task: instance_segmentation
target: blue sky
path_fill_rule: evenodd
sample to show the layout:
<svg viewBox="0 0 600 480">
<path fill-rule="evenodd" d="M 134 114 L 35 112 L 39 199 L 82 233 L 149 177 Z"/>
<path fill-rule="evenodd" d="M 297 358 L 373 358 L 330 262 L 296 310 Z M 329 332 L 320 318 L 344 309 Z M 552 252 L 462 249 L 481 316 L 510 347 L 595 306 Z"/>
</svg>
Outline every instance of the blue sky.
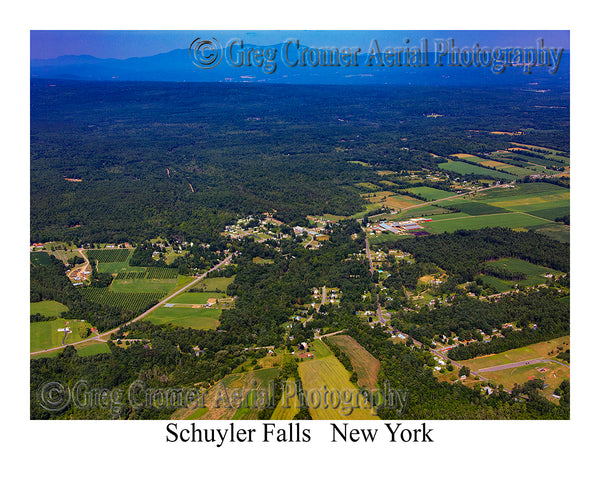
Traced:
<svg viewBox="0 0 600 480">
<path fill-rule="evenodd" d="M 241 30 L 229 31 L 225 30 L 157 31 L 133 30 L 32 30 L 30 34 L 30 58 L 41 59 L 53 58 L 63 55 L 90 55 L 101 58 L 125 58 L 154 55 L 177 49 L 187 49 L 193 40 L 198 37 L 206 38 L 215 36 L 224 46 L 231 38 L 240 38 L 246 42 L 263 45 L 278 44 L 291 38 L 300 40 L 302 44 L 317 47 L 368 46 L 371 40 L 376 39 L 382 48 L 402 46 L 408 38 L 411 45 L 417 45 L 423 37 L 429 40 L 431 50 L 434 39 L 454 39 L 458 46 L 472 46 L 477 43 L 482 47 L 498 48 L 507 47 L 535 47 L 537 39 L 543 38 L 546 46 L 569 49 L 570 45 L 570 31 L 510 30 L 456 30 L 438 31 L 424 30 L 396 31 L 383 30 L 359 31 L 327 30 L 314 31 L 304 30 L 269 30 L 247 31 Z"/>
</svg>

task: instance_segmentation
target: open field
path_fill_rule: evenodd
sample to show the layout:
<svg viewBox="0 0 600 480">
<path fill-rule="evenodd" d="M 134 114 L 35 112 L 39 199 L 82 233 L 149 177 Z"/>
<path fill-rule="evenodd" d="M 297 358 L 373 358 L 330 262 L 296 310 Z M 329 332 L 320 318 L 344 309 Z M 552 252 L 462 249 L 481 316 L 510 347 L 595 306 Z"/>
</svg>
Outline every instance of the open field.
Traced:
<svg viewBox="0 0 600 480">
<path fill-rule="evenodd" d="M 366 199 L 376 206 L 372 209 L 386 206 L 392 209 L 399 209 L 420 203 L 423 201 L 408 196 L 399 194 L 389 191 L 378 191 L 370 194 Z"/>
<path fill-rule="evenodd" d="M 503 365 L 527 360 L 531 360 L 539 358 L 555 358 L 558 353 L 557 347 L 562 347 L 562 352 L 570 348 L 570 336 L 563 336 L 547 341 L 538 343 L 497 354 L 484 356 L 460 362 L 470 368 L 473 373 L 480 369 L 499 365 Z M 550 354 L 553 350 L 554 354 Z M 561 360 L 562 363 L 567 363 Z"/>
<path fill-rule="evenodd" d="M 110 291 L 109 288 L 83 288 L 80 293 L 87 297 L 90 301 L 101 304 L 105 304 L 118 306 L 136 312 L 145 310 L 159 301 L 165 296 L 165 292 L 131 293 Z"/>
<path fill-rule="evenodd" d="M 450 161 L 446 163 L 439 164 L 438 167 L 442 169 L 464 175 L 469 174 L 483 175 L 498 179 L 513 180 L 517 178 L 516 176 L 509 174 L 505 172 L 501 172 L 478 166 L 458 161 Z"/>
<path fill-rule="evenodd" d="M 99 342 L 95 343 L 91 343 L 80 347 L 77 347 L 77 351 L 78 355 L 83 356 L 89 356 L 98 354 L 103 353 L 110 353 L 110 350 L 107 344 L 103 342 Z"/>
<path fill-rule="evenodd" d="M 430 187 L 426 187 L 418 187 L 410 188 L 408 191 L 412 193 L 417 194 L 424 197 L 428 201 L 438 200 L 446 198 L 455 195 L 455 193 Z"/>
<path fill-rule="evenodd" d="M 177 304 L 199 304 L 204 305 L 211 298 L 219 299 L 225 297 L 224 293 L 210 292 L 185 292 L 170 300 L 169 304 L 170 303 Z"/>
<path fill-rule="evenodd" d="M 277 420 L 293 420 L 294 416 L 300 411 L 298 397 L 297 395 L 283 395 L 279 402 L 270 419 Z M 286 382 L 286 388 L 291 389 L 288 391 L 293 392 L 294 384 L 294 378 L 289 378 Z"/>
<path fill-rule="evenodd" d="M 523 260 L 514 258 L 507 258 L 488 262 L 486 262 L 486 265 L 494 265 L 506 268 L 506 269 L 512 273 L 522 273 L 526 275 L 527 279 L 515 280 L 499 280 L 509 286 L 516 283 L 521 287 L 537 285 L 545 283 L 549 280 L 543 274 L 548 274 L 559 275 L 563 273 L 549 268 L 533 264 Z"/>
<path fill-rule="evenodd" d="M 319 406 L 318 398 L 323 396 L 325 385 L 329 391 L 348 392 L 347 395 L 352 395 L 354 405 L 359 391 L 349 380 L 350 374 L 330 351 L 322 341 L 316 339 L 312 345 L 311 351 L 315 354 L 315 358 L 303 360 L 297 368 L 302 381 L 304 391 L 307 396 L 307 401 L 312 418 L 322 420 L 345 419 L 349 420 L 372 419 L 378 418 L 370 408 L 354 408 L 350 413 L 350 408 L 343 409 L 343 402 L 335 409 L 330 406 L 326 408 L 322 402 L 319 408 L 311 408 Z M 361 407 L 366 407 L 360 402 Z"/>
<path fill-rule="evenodd" d="M 523 384 L 529 380 L 538 379 L 543 379 L 548 386 L 542 390 L 542 395 L 548 399 L 556 403 L 559 401 L 552 397 L 554 390 L 559 386 L 562 381 L 570 379 L 570 368 L 552 362 L 548 361 L 495 371 L 485 372 L 485 377 L 497 384 L 503 385 L 505 389 L 510 390 L 515 384 Z"/>
<path fill-rule="evenodd" d="M 550 224 L 537 226 L 532 228 L 535 232 L 543 234 L 551 238 L 559 241 L 565 243 L 570 243 L 570 226 L 554 223 L 548 223 Z"/>
<path fill-rule="evenodd" d="M 45 301 L 30 303 L 30 314 L 40 314 L 49 317 L 56 317 L 60 315 L 60 313 L 67 311 L 69 309 L 64 305 L 56 301 L 50 300 Z"/>
<path fill-rule="evenodd" d="M 312 418 L 319 420 L 337 420 L 344 419 L 351 420 L 374 419 L 378 418 L 370 408 L 364 408 L 344 409 L 344 404 L 340 403 L 336 409 L 318 402 L 319 397 L 323 395 L 325 385 L 327 390 L 341 393 L 348 392 L 355 400 L 360 391 L 349 381 L 350 374 L 334 356 L 330 356 L 319 359 L 313 359 L 302 362 L 298 368 L 302 380 L 304 392 L 307 396 L 307 401 Z"/>
<path fill-rule="evenodd" d="M 183 408 L 178 410 L 172 415 L 172 419 L 200 419 L 205 420 L 258 419 L 258 413 L 262 406 L 260 403 L 262 399 L 257 397 L 256 392 L 269 393 L 268 384 L 278 375 L 278 368 L 270 368 L 241 373 L 234 373 L 226 376 L 208 390 L 204 396 L 204 405 L 199 404 L 197 408 Z M 242 392 L 244 400 L 236 402 L 233 396 L 234 391 Z M 245 400 L 245 404 L 241 404 Z"/>
<path fill-rule="evenodd" d="M 441 201 L 437 204 L 443 207 L 450 207 L 459 209 L 463 213 L 473 216 L 494 214 L 499 213 L 508 213 L 508 210 L 497 206 L 471 200 L 465 197 L 466 198 L 460 198 L 443 201 Z"/>
<path fill-rule="evenodd" d="M 221 309 L 207 308 L 168 307 L 162 306 L 154 311 L 144 319 L 155 324 L 171 324 L 182 327 L 203 330 L 216 329 L 219 324 L 219 318 L 221 314 Z"/>
<path fill-rule="evenodd" d="M 79 341 L 84 339 L 79 334 L 79 328 L 80 324 L 86 325 L 76 320 L 57 319 L 50 321 L 38 322 L 30 324 L 30 351 L 39 351 L 55 347 L 61 346 L 64 336 L 64 332 L 56 331 L 60 328 L 65 328 L 67 325 L 72 331 L 67 335 L 65 343 L 67 344 Z"/>
<path fill-rule="evenodd" d="M 30 255 L 30 263 L 35 266 L 47 266 L 51 264 L 51 260 L 49 255 L 45 252 L 31 252 Z"/>
<path fill-rule="evenodd" d="M 438 219 L 434 217 L 432 221 L 424 224 L 425 230 L 431 233 L 453 232 L 460 229 L 480 229 L 486 227 L 505 227 L 509 228 L 538 226 L 550 223 L 548 220 L 533 217 L 524 213 L 514 212 L 507 213 L 473 216 L 466 216 L 442 219 Z"/>
<path fill-rule="evenodd" d="M 194 288 L 201 289 L 208 292 L 224 292 L 227 290 L 227 286 L 233 282 L 236 276 L 230 277 L 218 277 L 208 278 L 204 279 L 194 286 Z"/>
<path fill-rule="evenodd" d="M 373 356 L 353 338 L 347 335 L 336 335 L 328 338 L 328 341 L 338 346 L 350 359 L 352 366 L 358 377 L 357 384 L 361 387 L 365 387 L 371 390 L 376 389 L 377 376 L 379 369 L 380 362 Z"/>
</svg>

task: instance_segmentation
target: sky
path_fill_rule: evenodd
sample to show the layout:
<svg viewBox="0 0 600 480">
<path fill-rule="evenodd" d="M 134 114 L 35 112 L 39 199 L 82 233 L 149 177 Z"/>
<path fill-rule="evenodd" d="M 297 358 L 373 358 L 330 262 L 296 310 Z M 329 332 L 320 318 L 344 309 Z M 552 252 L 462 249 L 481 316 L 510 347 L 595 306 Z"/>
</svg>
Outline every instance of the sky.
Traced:
<svg viewBox="0 0 600 480">
<path fill-rule="evenodd" d="M 512 47 L 535 48 L 537 39 L 543 38 L 546 46 L 569 49 L 570 45 L 570 33 L 566 30 L 436 30 L 412 30 L 400 31 L 378 30 L 357 30 L 353 31 L 335 30 L 261 30 L 254 31 L 232 30 L 36 30 L 30 30 L 30 59 L 47 59 L 65 55 L 89 55 L 101 58 L 115 58 L 120 59 L 149 56 L 178 49 L 187 49 L 194 39 L 216 37 L 224 46 L 231 38 L 239 38 L 251 44 L 267 45 L 278 44 L 292 38 L 300 40 L 302 44 L 315 47 L 339 47 L 368 46 L 372 39 L 376 39 L 382 48 L 403 46 L 408 38 L 410 45 L 416 45 L 424 38 L 429 40 L 430 50 L 435 39 L 454 39 L 457 46 L 470 47 L 477 43 L 482 47 L 499 48 Z"/>
</svg>

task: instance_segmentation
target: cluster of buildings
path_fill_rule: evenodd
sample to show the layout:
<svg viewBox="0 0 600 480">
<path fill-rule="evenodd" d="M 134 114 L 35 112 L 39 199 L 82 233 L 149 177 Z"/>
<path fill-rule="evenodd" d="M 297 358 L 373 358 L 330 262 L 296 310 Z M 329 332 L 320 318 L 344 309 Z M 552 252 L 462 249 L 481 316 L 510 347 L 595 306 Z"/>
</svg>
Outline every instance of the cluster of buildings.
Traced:
<svg viewBox="0 0 600 480">
<path fill-rule="evenodd" d="M 397 234 L 412 234 L 423 231 L 423 227 L 420 223 L 433 221 L 431 218 L 414 218 L 404 221 L 388 221 L 386 222 L 382 221 L 372 226 L 371 228 L 374 233 L 380 233 L 387 232 Z"/>
</svg>

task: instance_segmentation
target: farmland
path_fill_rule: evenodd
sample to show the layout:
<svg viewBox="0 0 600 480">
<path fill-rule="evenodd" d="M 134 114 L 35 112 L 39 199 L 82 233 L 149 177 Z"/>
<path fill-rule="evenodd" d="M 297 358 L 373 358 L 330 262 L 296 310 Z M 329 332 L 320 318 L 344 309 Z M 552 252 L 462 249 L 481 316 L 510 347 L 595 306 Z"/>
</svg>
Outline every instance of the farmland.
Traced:
<svg viewBox="0 0 600 480">
<path fill-rule="evenodd" d="M 459 161 L 449 161 L 446 163 L 439 164 L 438 167 L 445 170 L 463 175 L 472 174 L 486 176 L 498 179 L 507 180 L 513 180 L 517 178 L 516 176 L 506 173 L 474 165 Z"/>
<path fill-rule="evenodd" d="M 311 401 L 311 391 L 314 399 L 323 393 L 325 385 L 329 391 L 349 392 L 354 396 L 358 395 L 358 390 L 349 380 L 350 374 L 321 341 L 317 340 L 312 344 L 319 354 L 319 358 L 310 359 L 302 361 L 298 367 L 304 390 L 308 398 L 309 410 L 313 419 L 325 420 L 344 419 L 352 420 L 369 419 L 377 419 L 372 410 L 361 403 L 361 408 L 347 409 L 342 402 L 337 408 L 327 407 L 321 403 L 320 408 L 312 408 L 318 405 L 316 401 Z"/>
<path fill-rule="evenodd" d="M 549 268 L 533 264 L 523 260 L 514 258 L 507 258 L 488 262 L 484 265 L 491 265 L 498 266 L 505 269 L 511 273 L 518 273 L 525 274 L 526 278 L 513 281 L 495 279 L 497 283 L 504 284 L 505 288 L 499 290 L 506 290 L 512 285 L 516 283 L 521 287 L 538 285 L 546 283 L 549 280 L 543 275 L 562 275 L 563 273 Z M 489 283 L 489 278 L 487 275 L 486 277 Z"/>
<path fill-rule="evenodd" d="M 423 197 L 428 201 L 439 200 L 455 195 L 455 193 L 430 187 L 415 187 L 407 190 L 412 193 L 417 194 Z"/>
<path fill-rule="evenodd" d="M 134 312 L 141 312 L 159 301 L 165 296 L 163 292 L 146 292 L 142 293 L 122 292 L 117 292 L 113 291 L 108 288 L 83 288 L 80 292 L 92 302 L 107 305 L 115 305 Z"/>
<path fill-rule="evenodd" d="M 540 219 L 523 213 L 514 212 L 506 213 L 472 216 L 463 216 L 439 219 L 434 217 L 434 220 L 426 224 L 425 228 L 428 232 L 433 233 L 453 232 L 462 229 L 480 229 L 486 227 L 505 227 L 512 228 L 537 226 L 552 223 L 544 219 Z"/>
<path fill-rule="evenodd" d="M 86 250 L 86 255 L 90 261 L 96 261 L 100 263 L 121 263 L 127 261 L 132 251 L 131 249 L 123 249 L 118 248 L 114 249 L 98 249 Z"/>
<path fill-rule="evenodd" d="M 351 337 L 346 335 L 336 335 L 328 338 L 328 341 L 338 346 L 350 359 L 352 366 L 358 377 L 357 384 L 361 387 L 365 387 L 371 390 L 376 389 L 377 375 L 380 362 L 376 359 L 363 347 Z"/>
<path fill-rule="evenodd" d="M 258 418 L 258 413 L 267 399 L 270 384 L 278 374 L 279 368 L 267 368 L 243 373 L 233 373 L 226 376 L 205 393 L 203 405 L 200 401 L 198 407 L 184 408 L 176 411 L 171 418 L 178 419 L 227 420 L 232 419 L 249 420 Z M 243 394 L 239 400 L 235 399 L 234 392 Z"/>
</svg>

